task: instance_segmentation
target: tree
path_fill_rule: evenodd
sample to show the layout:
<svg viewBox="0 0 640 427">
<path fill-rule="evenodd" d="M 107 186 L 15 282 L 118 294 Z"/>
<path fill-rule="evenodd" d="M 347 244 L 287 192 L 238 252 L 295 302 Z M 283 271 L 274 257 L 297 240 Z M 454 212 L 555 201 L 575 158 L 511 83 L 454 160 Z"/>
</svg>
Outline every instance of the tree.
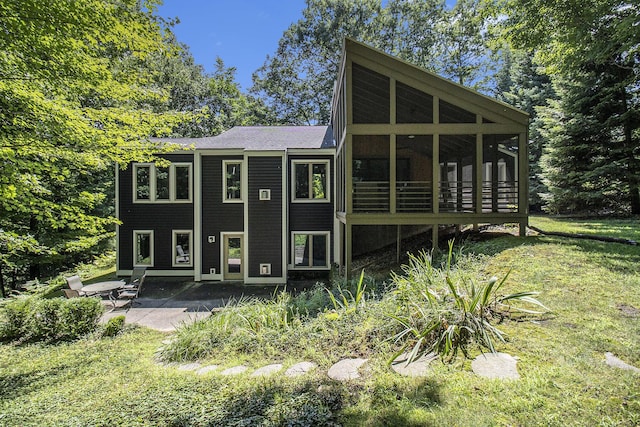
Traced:
<svg viewBox="0 0 640 427">
<path fill-rule="evenodd" d="M 636 214 L 640 213 L 640 99 L 638 92 L 640 77 L 640 34 L 637 30 L 637 18 L 640 14 L 640 5 L 617 0 L 598 0 L 586 3 L 570 0 L 552 3 L 541 0 L 508 0 L 507 6 L 511 13 L 506 23 L 508 37 L 516 47 L 535 49 L 537 59 L 543 64 L 559 90 L 560 100 L 545 117 L 546 132 L 553 140 L 548 153 L 546 174 L 552 190 L 553 206 L 559 210 L 571 209 L 584 210 L 599 206 L 610 209 L 611 192 L 622 197 L 627 209 Z M 562 157 L 572 154 L 582 156 L 570 165 Z M 576 200 L 575 193 L 585 196 Z"/>
<path fill-rule="evenodd" d="M 448 12 L 443 0 L 414 1 L 410 0 L 388 0 L 383 7 L 381 0 L 308 0 L 302 19 L 292 25 L 285 31 L 273 56 L 268 57 L 263 66 L 254 73 L 252 92 L 263 99 L 272 108 L 280 123 L 297 124 L 328 124 L 330 119 L 330 104 L 344 37 L 350 37 L 429 70 L 442 74 L 472 88 L 487 91 L 495 66 L 485 29 L 489 9 L 484 9 L 484 3 L 478 0 L 464 0 Z"/>
<path fill-rule="evenodd" d="M 539 114 L 540 109 L 547 106 L 550 101 L 557 99 L 550 77 L 540 71 L 540 66 L 535 64 L 532 52 L 520 51 L 512 51 L 505 47 L 506 65 L 497 76 L 497 85 L 496 90 L 497 98 L 525 111 L 530 115 L 529 136 L 529 205 L 531 210 L 540 211 L 545 202 L 541 196 L 549 191 L 543 180 L 542 167 L 540 163 L 546 140 L 542 133 L 544 124 Z"/>
<path fill-rule="evenodd" d="M 328 124 L 330 120 L 330 108 L 333 85 L 339 64 L 343 40 L 346 35 L 364 41 L 373 40 L 378 33 L 379 23 L 377 17 L 381 8 L 380 0 L 307 0 L 307 6 L 303 11 L 303 18 L 287 29 L 280 40 L 275 55 L 267 58 L 263 66 L 254 73 L 251 92 L 264 100 L 274 110 L 279 122 L 289 124 Z"/>
<path fill-rule="evenodd" d="M 491 59 L 492 52 L 489 46 L 489 38 L 490 34 L 487 29 L 487 20 L 489 11 L 482 0 L 457 0 L 454 6 L 447 14 L 447 19 L 437 28 L 441 38 L 439 43 L 440 53 L 437 69 L 439 74 L 460 84 L 477 90 L 488 91 L 490 87 L 489 82 L 497 68 L 497 64 Z"/>
<path fill-rule="evenodd" d="M 441 67 L 439 55 L 441 49 L 442 37 L 439 30 L 446 27 L 447 19 L 447 13 L 444 0 L 426 0 L 417 2 L 410 0 L 389 0 L 384 8 L 380 11 L 381 30 L 379 35 L 373 42 L 376 47 L 390 54 L 427 69 L 437 72 Z"/>
<path fill-rule="evenodd" d="M 178 111 L 185 114 L 186 118 L 171 130 L 170 137 L 199 137 L 216 135 L 234 126 L 266 124 L 272 120 L 262 102 L 242 92 L 235 78 L 236 68 L 226 67 L 220 58 L 216 58 L 216 68 L 212 75 L 208 74 L 201 65 L 195 63 L 187 45 L 178 43 L 173 33 L 166 30 L 165 43 L 178 55 L 165 55 L 160 52 L 147 58 L 147 67 L 157 71 L 155 81 L 158 86 L 166 90 L 169 94 L 167 102 L 160 103 L 154 108 L 158 112 Z"/>
<path fill-rule="evenodd" d="M 93 0 L 73 1 L 5 0 L 0 5 L 0 95 L 0 213 L 0 247 L 4 252 L 0 259 L 5 265 L 30 264 L 32 277 L 39 275 L 41 265 L 54 263 L 61 255 L 69 262 L 84 256 L 98 243 L 113 235 L 114 217 L 102 216 L 101 203 L 109 189 L 102 188 L 104 181 L 100 177 L 113 174 L 114 164 L 125 165 L 133 160 L 154 159 L 154 154 L 165 149 L 149 141 L 149 136 L 166 134 L 180 118 L 176 114 L 155 113 L 152 107 L 166 101 L 166 94 L 153 85 L 154 72 L 144 65 L 150 54 L 173 54 L 162 41 L 162 26 L 153 16 L 155 2 Z"/>
</svg>

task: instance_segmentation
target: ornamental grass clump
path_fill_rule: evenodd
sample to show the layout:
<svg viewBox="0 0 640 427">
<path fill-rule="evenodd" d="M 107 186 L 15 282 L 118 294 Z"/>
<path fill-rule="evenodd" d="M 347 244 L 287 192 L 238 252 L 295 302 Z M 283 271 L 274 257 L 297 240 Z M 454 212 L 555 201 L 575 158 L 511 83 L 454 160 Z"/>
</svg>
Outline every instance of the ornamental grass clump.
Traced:
<svg viewBox="0 0 640 427">
<path fill-rule="evenodd" d="M 392 273 L 392 279 L 396 285 L 394 293 L 397 303 L 397 312 L 388 316 L 400 323 L 401 331 L 394 336 L 395 342 L 401 345 L 400 350 L 393 356 L 392 360 L 404 352 L 409 352 L 409 362 L 429 353 L 435 353 L 443 357 L 444 361 L 452 361 L 460 350 L 467 358 L 469 345 L 475 344 L 482 350 L 495 351 L 494 340 L 505 342 L 505 334 L 493 324 L 511 316 L 513 312 L 529 314 L 541 314 L 548 310 L 541 302 L 534 298 L 538 292 L 521 292 L 505 295 L 498 294 L 509 276 L 509 272 L 500 280 L 495 277 L 479 282 L 473 273 L 460 268 L 455 268 L 455 258 L 465 257 L 459 253 L 454 257 L 452 240 L 450 241 L 448 254 L 444 266 L 435 267 L 429 254 L 421 252 L 417 255 L 410 255 L 409 264 L 403 267 L 403 275 Z M 524 303 L 539 308 L 534 310 L 522 306 L 518 303 Z M 469 264 L 468 259 L 460 264 Z"/>
</svg>

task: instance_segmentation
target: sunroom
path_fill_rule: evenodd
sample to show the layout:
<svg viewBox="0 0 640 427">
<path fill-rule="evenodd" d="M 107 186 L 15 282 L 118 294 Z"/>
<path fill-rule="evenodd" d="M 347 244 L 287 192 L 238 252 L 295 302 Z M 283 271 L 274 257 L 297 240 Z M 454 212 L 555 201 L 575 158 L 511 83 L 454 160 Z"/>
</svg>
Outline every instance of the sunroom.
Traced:
<svg viewBox="0 0 640 427">
<path fill-rule="evenodd" d="M 528 218 L 527 190 L 528 171 L 527 140 L 528 114 L 352 40 L 347 39 L 334 98 L 332 123 L 337 144 L 336 164 L 337 176 L 336 210 L 339 226 L 339 263 L 349 269 L 352 257 L 367 251 L 396 243 L 398 257 L 403 239 L 431 230 L 432 245 L 437 246 L 439 226 L 490 223 L 519 223 L 523 234 Z"/>
</svg>

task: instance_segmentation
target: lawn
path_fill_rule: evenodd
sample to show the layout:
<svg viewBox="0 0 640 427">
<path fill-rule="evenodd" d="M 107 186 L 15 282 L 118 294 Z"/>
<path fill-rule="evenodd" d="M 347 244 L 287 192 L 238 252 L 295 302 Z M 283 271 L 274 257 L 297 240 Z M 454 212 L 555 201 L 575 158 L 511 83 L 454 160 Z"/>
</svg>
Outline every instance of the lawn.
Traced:
<svg viewBox="0 0 640 427">
<path fill-rule="evenodd" d="M 498 325 L 509 337 L 507 343 L 497 343 L 497 350 L 517 356 L 520 380 L 487 380 L 472 374 L 469 360 L 459 356 L 452 364 L 436 363 L 427 378 L 405 378 L 391 372 L 386 363 L 394 349 L 393 342 L 383 340 L 393 334 L 393 320 L 380 321 L 379 314 L 388 300 L 371 298 L 364 307 L 348 312 L 329 310 L 303 318 L 288 319 L 279 302 L 259 307 L 248 304 L 246 310 L 264 323 L 251 323 L 256 331 L 262 327 L 266 332 L 253 334 L 246 328 L 230 328 L 227 341 L 215 342 L 205 324 L 177 335 L 185 342 L 209 342 L 200 361 L 228 367 L 241 362 L 252 367 L 278 362 L 288 365 L 307 358 L 320 366 L 315 372 L 293 379 L 278 375 L 258 380 L 244 375 L 227 378 L 214 373 L 202 376 L 158 363 L 158 351 L 168 336 L 142 328 L 130 328 L 114 338 L 88 338 L 72 343 L 52 345 L 0 345 L 0 425 L 32 426 L 119 425 L 338 425 L 582 426 L 586 425 L 623 426 L 640 425 L 640 374 L 608 367 L 603 353 L 610 352 L 629 363 L 640 367 L 640 246 L 543 236 L 516 237 L 506 236 L 464 245 L 462 252 L 471 255 L 468 267 L 480 280 L 509 273 L 504 292 L 539 291 L 538 299 L 553 311 L 541 316 L 506 321 Z M 637 220 L 573 220 L 536 217 L 530 221 L 542 230 L 601 234 L 638 240 L 640 236 Z M 336 384 L 326 376 L 327 368 L 342 357 L 368 357 L 360 379 Z M 281 325 L 283 333 L 269 335 L 268 323 Z M 381 292 L 386 286 L 370 284 Z"/>
</svg>

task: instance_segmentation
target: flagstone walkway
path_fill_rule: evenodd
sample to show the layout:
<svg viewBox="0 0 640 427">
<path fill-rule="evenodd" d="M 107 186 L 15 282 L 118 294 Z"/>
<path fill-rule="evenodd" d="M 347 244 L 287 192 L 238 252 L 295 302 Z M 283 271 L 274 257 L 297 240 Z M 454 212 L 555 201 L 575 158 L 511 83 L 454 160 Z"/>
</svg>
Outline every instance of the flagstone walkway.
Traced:
<svg viewBox="0 0 640 427">
<path fill-rule="evenodd" d="M 485 378 L 507 380 L 516 380 L 520 378 L 517 368 L 518 358 L 505 353 L 488 353 L 477 356 L 471 363 L 472 371 L 477 375 Z M 225 376 L 230 376 L 248 373 L 253 377 L 261 377 L 278 374 L 284 369 L 284 365 L 279 363 L 266 365 L 254 370 L 242 365 L 235 366 L 221 370 L 219 365 L 209 365 L 203 366 L 199 363 L 187 363 L 178 365 L 172 364 L 164 365 L 168 367 L 175 367 L 181 371 L 192 371 L 198 375 L 217 374 Z M 410 363 L 406 363 L 408 355 L 404 354 L 397 357 L 390 367 L 397 373 L 404 376 L 418 377 L 427 376 L 430 371 L 430 364 L 439 358 L 432 354 L 423 356 Z M 330 367 L 327 374 L 333 380 L 343 382 L 354 380 L 361 377 L 359 370 L 367 363 L 369 359 L 355 358 L 347 358 L 339 361 Z M 315 370 L 317 366 L 314 362 L 303 361 L 293 365 L 284 371 L 285 377 L 296 377 L 304 375 Z M 610 366 L 635 372 L 640 372 L 638 368 L 627 364 L 610 353 L 605 354 L 606 363 Z"/>
</svg>

